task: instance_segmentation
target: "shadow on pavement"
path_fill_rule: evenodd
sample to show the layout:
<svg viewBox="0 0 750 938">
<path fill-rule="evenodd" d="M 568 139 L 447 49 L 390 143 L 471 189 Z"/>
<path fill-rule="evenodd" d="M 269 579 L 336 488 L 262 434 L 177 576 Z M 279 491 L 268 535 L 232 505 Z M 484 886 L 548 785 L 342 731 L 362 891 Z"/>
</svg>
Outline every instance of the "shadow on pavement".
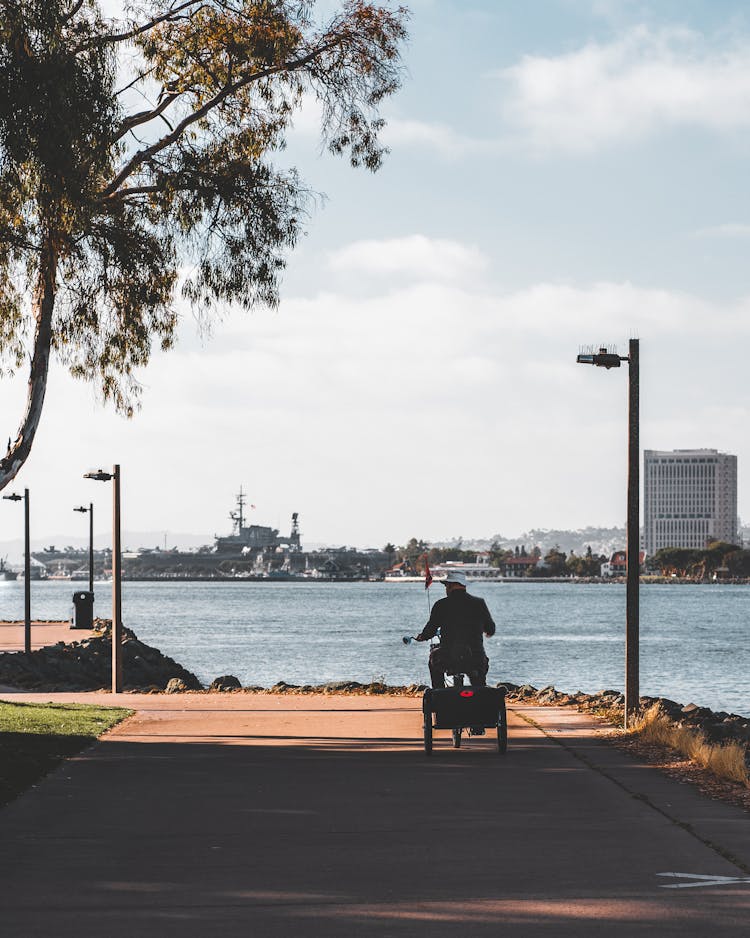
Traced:
<svg viewBox="0 0 750 938">
<path fill-rule="evenodd" d="M 9 802 L 42 778 L 64 760 L 90 746 L 97 740 L 93 735 L 26 733 L 0 731 L 0 808 Z"/>
<path fill-rule="evenodd" d="M 421 752 L 419 739 L 245 735 L 192 742 L 113 737 L 64 765 L 39 788 L 0 813 L 4 847 L 0 861 L 0 892 L 7 935 L 54 935 L 58 938 L 177 936 L 400 936 L 593 936 L 746 934 L 750 887 L 707 890 L 661 890 L 656 873 L 687 868 L 731 876 L 734 868 L 687 834 L 528 727 L 514 727 L 509 753 L 500 758 L 492 740 L 473 740 L 454 751 L 444 733 L 431 760 Z"/>
</svg>

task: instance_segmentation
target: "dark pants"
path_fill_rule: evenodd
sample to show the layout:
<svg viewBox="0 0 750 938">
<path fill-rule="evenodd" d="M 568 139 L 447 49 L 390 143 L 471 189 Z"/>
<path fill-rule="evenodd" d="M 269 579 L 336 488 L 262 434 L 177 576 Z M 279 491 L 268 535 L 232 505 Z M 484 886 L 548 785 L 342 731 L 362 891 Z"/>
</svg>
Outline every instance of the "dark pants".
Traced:
<svg viewBox="0 0 750 938">
<path fill-rule="evenodd" d="M 486 686 L 486 678 L 489 666 L 489 660 L 486 655 L 477 653 L 470 663 L 459 664 L 448 655 L 445 649 L 438 645 L 431 651 L 429 659 L 429 666 L 432 688 L 445 688 L 445 673 L 464 673 L 472 686 Z"/>
</svg>

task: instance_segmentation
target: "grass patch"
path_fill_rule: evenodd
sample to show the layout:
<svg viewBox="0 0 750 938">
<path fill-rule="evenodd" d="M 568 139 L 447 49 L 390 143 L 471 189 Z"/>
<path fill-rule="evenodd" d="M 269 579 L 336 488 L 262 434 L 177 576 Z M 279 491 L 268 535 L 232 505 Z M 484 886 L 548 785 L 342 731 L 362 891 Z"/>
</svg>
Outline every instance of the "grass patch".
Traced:
<svg viewBox="0 0 750 938">
<path fill-rule="evenodd" d="M 84 704 L 34 704 L 0 701 L 0 805 L 5 804 L 50 771 L 64 759 L 79 752 L 91 744 L 103 733 L 133 712 L 122 708 L 107 708 Z"/>
<path fill-rule="evenodd" d="M 716 744 L 709 742 L 700 730 L 686 726 L 679 726 L 672 722 L 657 703 L 643 713 L 637 720 L 629 734 L 648 742 L 680 752 L 693 762 L 720 777 L 750 787 L 750 782 L 745 756 L 745 745 L 735 742 Z"/>
</svg>

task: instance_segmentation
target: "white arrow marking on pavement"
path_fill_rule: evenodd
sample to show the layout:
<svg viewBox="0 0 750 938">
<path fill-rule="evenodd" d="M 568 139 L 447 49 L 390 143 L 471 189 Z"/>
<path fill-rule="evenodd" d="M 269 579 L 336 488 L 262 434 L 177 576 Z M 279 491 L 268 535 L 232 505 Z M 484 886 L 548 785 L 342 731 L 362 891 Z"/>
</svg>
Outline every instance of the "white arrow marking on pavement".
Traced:
<svg viewBox="0 0 750 938">
<path fill-rule="evenodd" d="M 712 874 L 702 874 L 671 872 L 664 872 L 656 874 L 658 876 L 684 879 L 692 881 L 670 884 L 661 884 L 660 888 L 670 888 L 672 889 L 681 888 L 733 885 L 740 884 L 750 884 L 750 877 L 732 877 L 720 876 Z"/>
</svg>

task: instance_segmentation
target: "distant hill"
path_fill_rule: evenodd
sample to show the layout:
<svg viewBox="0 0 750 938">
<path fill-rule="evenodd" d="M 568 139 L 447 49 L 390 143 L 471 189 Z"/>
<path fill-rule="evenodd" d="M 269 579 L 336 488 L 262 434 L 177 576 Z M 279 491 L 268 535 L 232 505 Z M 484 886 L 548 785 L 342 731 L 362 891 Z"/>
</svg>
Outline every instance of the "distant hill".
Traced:
<svg viewBox="0 0 750 938">
<path fill-rule="evenodd" d="M 620 527 L 590 527 L 575 530 L 553 529 L 533 529 L 514 536 L 497 535 L 481 538 L 455 538 L 429 542 L 431 546 L 481 551 L 487 550 L 494 541 L 507 550 L 523 545 L 528 549 L 538 546 L 544 554 L 555 545 L 567 553 L 584 554 L 589 545 L 594 553 L 609 555 L 615 550 L 625 548 L 625 529 Z M 125 551 L 165 546 L 164 531 L 126 531 L 121 538 Z M 166 547 L 188 552 L 214 543 L 214 536 L 166 532 Z M 59 551 L 69 547 L 83 549 L 88 547 L 87 537 L 59 534 L 32 539 L 32 552 L 54 545 Z M 10 566 L 19 567 L 23 562 L 23 543 L 21 539 L 0 541 L 0 558 L 6 558 Z M 111 546 L 111 535 L 107 532 L 95 535 L 95 546 L 97 550 Z M 324 550 L 333 546 L 322 543 L 304 542 L 305 551 Z M 750 526 L 744 526 L 741 531 L 746 541 L 750 541 Z"/>
<path fill-rule="evenodd" d="M 213 545 L 214 537 L 210 535 L 198 535 L 160 531 L 132 531 L 124 530 L 122 536 L 123 550 L 135 550 L 142 547 L 164 547 L 166 534 L 166 548 L 177 548 L 181 550 L 193 550 L 204 545 Z M 88 537 L 74 536 L 64 534 L 41 537 L 32 537 L 31 542 L 32 553 L 54 545 L 59 551 L 68 548 L 88 549 Z M 9 565 L 18 567 L 23 563 L 23 539 L 0 541 L 0 558 L 7 558 Z M 112 546 L 111 534 L 103 533 L 94 535 L 94 547 L 98 550 Z"/>
<path fill-rule="evenodd" d="M 538 546 L 544 553 L 556 546 L 566 553 L 573 551 L 580 555 L 585 553 L 589 545 L 595 554 L 610 555 L 615 549 L 624 549 L 626 533 L 624 527 L 588 527 L 576 530 L 554 529 L 533 529 L 513 537 L 497 534 L 487 538 L 477 539 L 468 539 L 458 538 L 442 542 L 431 542 L 432 546 L 447 547 L 460 547 L 466 550 L 487 550 L 494 541 L 507 550 L 523 545 L 528 549 Z"/>
</svg>

